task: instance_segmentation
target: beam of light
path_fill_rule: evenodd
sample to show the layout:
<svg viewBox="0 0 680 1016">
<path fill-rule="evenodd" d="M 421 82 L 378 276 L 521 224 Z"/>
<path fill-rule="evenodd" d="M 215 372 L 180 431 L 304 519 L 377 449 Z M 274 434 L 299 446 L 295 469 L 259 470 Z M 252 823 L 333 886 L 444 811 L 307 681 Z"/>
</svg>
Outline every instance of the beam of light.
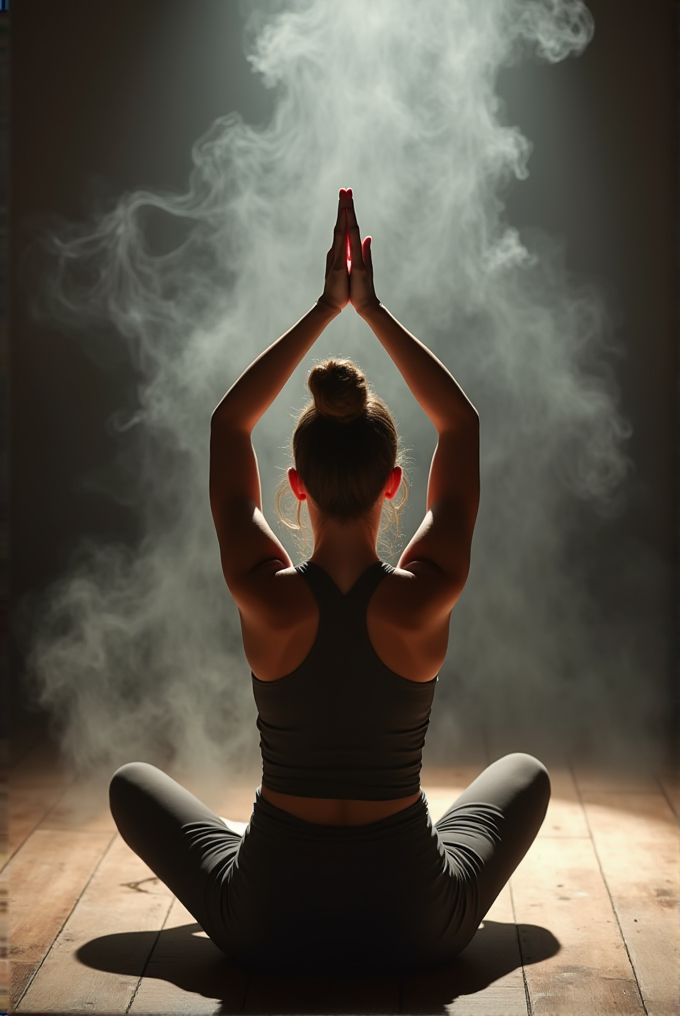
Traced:
<svg viewBox="0 0 680 1016">
<path fill-rule="evenodd" d="M 438 690 L 439 725 L 432 725 L 432 747 L 443 749 L 459 731 L 457 708 L 467 696 L 488 722 L 503 721 L 518 735 L 541 727 L 564 748 L 591 734 L 605 742 L 654 712 L 637 674 L 641 665 L 638 619 L 628 616 L 617 630 L 606 628 L 581 581 L 573 531 L 610 506 L 628 467 L 622 443 L 627 433 L 606 359 L 609 326 L 595 288 L 569 282 L 559 243 L 537 233 L 529 249 L 504 216 L 502 193 L 509 179 L 527 177 L 530 142 L 504 121 L 495 83 L 500 69 L 528 51 L 551 63 L 580 53 L 592 37 L 592 20 L 581 0 L 335 0 L 292 0 L 273 9 L 252 4 L 248 31 L 251 68 L 277 94 L 274 115 L 264 130 L 227 113 L 194 145 L 191 182 L 185 194 L 129 193 L 112 210 L 88 225 L 65 229 L 51 240 L 52 263 L 44 284 L 50 314 L 91 330 L 108 322 L 128 348 L 140 375 L 139 402 L 118 425 L 137 481 L 135 503 L 144 536 L 133 550 L 113 544 L 84 545 L 72 570 L 51 588 L 35 631 L 31 665 L 36 696 L 58 719 L 69 755 L 78 766 L 114 765 L 134 756 L 153 760 L 171 748 L 179 765 L 221 768 L 255 748 L 254 711 L 236 611 L 223 583 L 207 497 L 209 412 L 250 359 L 302 315 L 320 293 L 339 186 L 352 182 L 362 232 L 373 236 L 377 295 L 450 366 L 478 407 L 482 422 L 482 501 L 468 586 L 454 613 L 450 658 Z M 414 460 L 421 488 L 432 448 L 432 430 L 378 344 L 349 307 L 332 325 L 312 353 L 355 355 L 394 410 Z M 272 518 L 271 493 L 286 459 L 292 409 L 305 401 L 301 368 L 255 431 L 266 509 Z M 172 251 L 153 253 L 145 241 L 143 220 L 154 211 L 185 224 L 185 239 Z M 413 532 L 424 506 L 415 496 L 405 528 Z"/>
</svg>

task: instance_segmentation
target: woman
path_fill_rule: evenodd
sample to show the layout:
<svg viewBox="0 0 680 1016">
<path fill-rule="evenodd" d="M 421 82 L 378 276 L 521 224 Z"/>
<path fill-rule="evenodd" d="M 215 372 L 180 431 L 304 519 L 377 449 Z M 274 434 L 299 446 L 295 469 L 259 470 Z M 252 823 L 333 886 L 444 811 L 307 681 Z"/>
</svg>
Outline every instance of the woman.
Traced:
<svg viewBox="0 0 680 1016">
<path fill-rule="evenodd" d="M 212 418 L 210 496 L 225 578 L 239 609 L 246 655 L 252 668 L 263 759 L 263 779 L 244 835 L 230 828 L 183 788 L 153 766 L 133 762 L 116 771 L 111 784 L 111 809 L 123 838 L 174 892 L 221 950 L 244 965 L 269 969 L 318 966 L 419 967 L 442 963 L 462 950 L 535 837 L 546 811 L 550 788 L 546 767 L 529 755 L 512 754 L 489 765 L 433 827 L 419 783 L 421 754 L 438 672 L 446 654 L 450 613 L 466 581 L 479 494 L 478 415 L 446 367 L 383 308 L 374 292 L 370 237 L 361 241 L 350 190 L 342 190 L 322 297 L 300 321 L 252 363 L 222 399 Z M 289 482 L 296 499 L 307 502 L 315 546 L 310 561 L 296 568 L 263 517 L 251 431 L 325 327 L 349 303 L 363 317 L 394 362 L 440 435 L 429 475 L 426 517 L 394 569 L 378 560 L 376 542 L 384 500 L 394 498 L 401 482 L 396 433 L 388 408 L 368 390 L 362 373 L 348 361 L 330 361 L 313 369 L 309 382 L 315 401 L 298 420 Z"/>
</svg>

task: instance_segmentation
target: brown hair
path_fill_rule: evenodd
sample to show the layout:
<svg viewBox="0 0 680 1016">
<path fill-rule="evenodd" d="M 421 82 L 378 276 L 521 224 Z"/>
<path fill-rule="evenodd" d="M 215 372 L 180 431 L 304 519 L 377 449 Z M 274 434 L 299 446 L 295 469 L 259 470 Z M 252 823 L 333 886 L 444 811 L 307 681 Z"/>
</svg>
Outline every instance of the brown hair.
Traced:
<svg viewBox="0 0 680 1016">
<path fill-rule="evenodd" d="M 376 503 L 399 457 L 399 442 L 396 426 L 387 405 L 370 390 L 364 372 L 349 359 L 330 359 L 314 366 L 308 377 L 308 386 L 313 398 L 298 418 L 292 441 L 294 463 L 311 497 L 322 512 L 335 519 L 349 521 L 365 515 Z M 397 511 L 405 501 L 405 493 L 398 505 L 390 504 L 397 522 Z M 277 507 L 284 492 L 280 489 L 277 499 Z"/>
</svg>

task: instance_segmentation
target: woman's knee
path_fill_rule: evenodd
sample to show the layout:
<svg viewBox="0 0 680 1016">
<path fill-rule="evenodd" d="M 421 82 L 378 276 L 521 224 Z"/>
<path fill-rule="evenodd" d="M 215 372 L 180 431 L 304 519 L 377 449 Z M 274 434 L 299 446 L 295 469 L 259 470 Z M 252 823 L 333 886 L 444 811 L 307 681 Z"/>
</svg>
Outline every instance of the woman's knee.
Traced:
<svg viewBox="0 0 680 1016">
<path fill-rule="evenodd" d="M 143 762 L 129 762 L 118 768 L 111 778 L 109 786 L 109 801 L 111 811 L 116 822 L 126 807 L 134 806 L 134 802 L 143 794 L 155 772 L 159 772 L 153 766 Z"/>
<path fill-rule="evenodd" d="M 525 791 L 535 797 L 537 804 L 541 803 L 547 808 L 551 793 L 551 785 L 549 773 L 546 767 L 540 760 L 529 754 L 518 752 L 505 757 L 506 764 L 511 765 L 515 781 L 521 785 Z"/>
</svg>

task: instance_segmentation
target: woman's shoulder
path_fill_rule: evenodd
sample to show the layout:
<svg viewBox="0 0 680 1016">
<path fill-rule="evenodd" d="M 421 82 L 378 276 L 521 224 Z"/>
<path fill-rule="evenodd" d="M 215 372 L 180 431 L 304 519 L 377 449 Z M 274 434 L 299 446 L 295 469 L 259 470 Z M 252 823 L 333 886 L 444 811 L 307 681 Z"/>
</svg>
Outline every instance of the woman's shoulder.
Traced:
<svg viewBox="0 0 680 1016">
<path fill-rule="evenodd" d="M 389 615 L 399 624 L 404 624 L 410 627 L 426 627 L 430 623 L 450 614 L 452 604 L 449 578 L 436 565 L 426 560 L 415 560 L 405 565 L 392 568 L 381 583 L 376 595 L 376 606 L 387 620 Z"/>
<path fill-rule="evenodd" d="M 267 625 L 276 627 L 288 625 L 302 615 L 307 615 L 314 610 L 315 601 L 311 590 L 302 575 L 300 568 L 279 560 L 271 560 L 264 562 L 251 572 L 247 582 L 243 582 L 237 591 L 231 590 L 242 616 L 251 619 L 258 619 Z"/>
<path fill-rule="evenodd" d="M 275 680 L 295 670 L 309 652 L 315 638 L 318 621 L 318 608 L 314 594 L 298 570 L 294 566 L 268 564 L 238 601 L 245 654 L 253 673 L 261 680 L 268 681 Z"/>
<path fill-rule="evenodd" d="M 440 669 L 447 652 L 451 598 L 447 596 L 446 585 L 437 575 L 438 569 L 423 562 L 415 563 L 405 568 L 396 567 L 380 584 L 369 605 L 366 621 L 370 640 L 377 655 L 388 668 L 406 679 L 420 683 L 430 681 Z"/>
</svg>

